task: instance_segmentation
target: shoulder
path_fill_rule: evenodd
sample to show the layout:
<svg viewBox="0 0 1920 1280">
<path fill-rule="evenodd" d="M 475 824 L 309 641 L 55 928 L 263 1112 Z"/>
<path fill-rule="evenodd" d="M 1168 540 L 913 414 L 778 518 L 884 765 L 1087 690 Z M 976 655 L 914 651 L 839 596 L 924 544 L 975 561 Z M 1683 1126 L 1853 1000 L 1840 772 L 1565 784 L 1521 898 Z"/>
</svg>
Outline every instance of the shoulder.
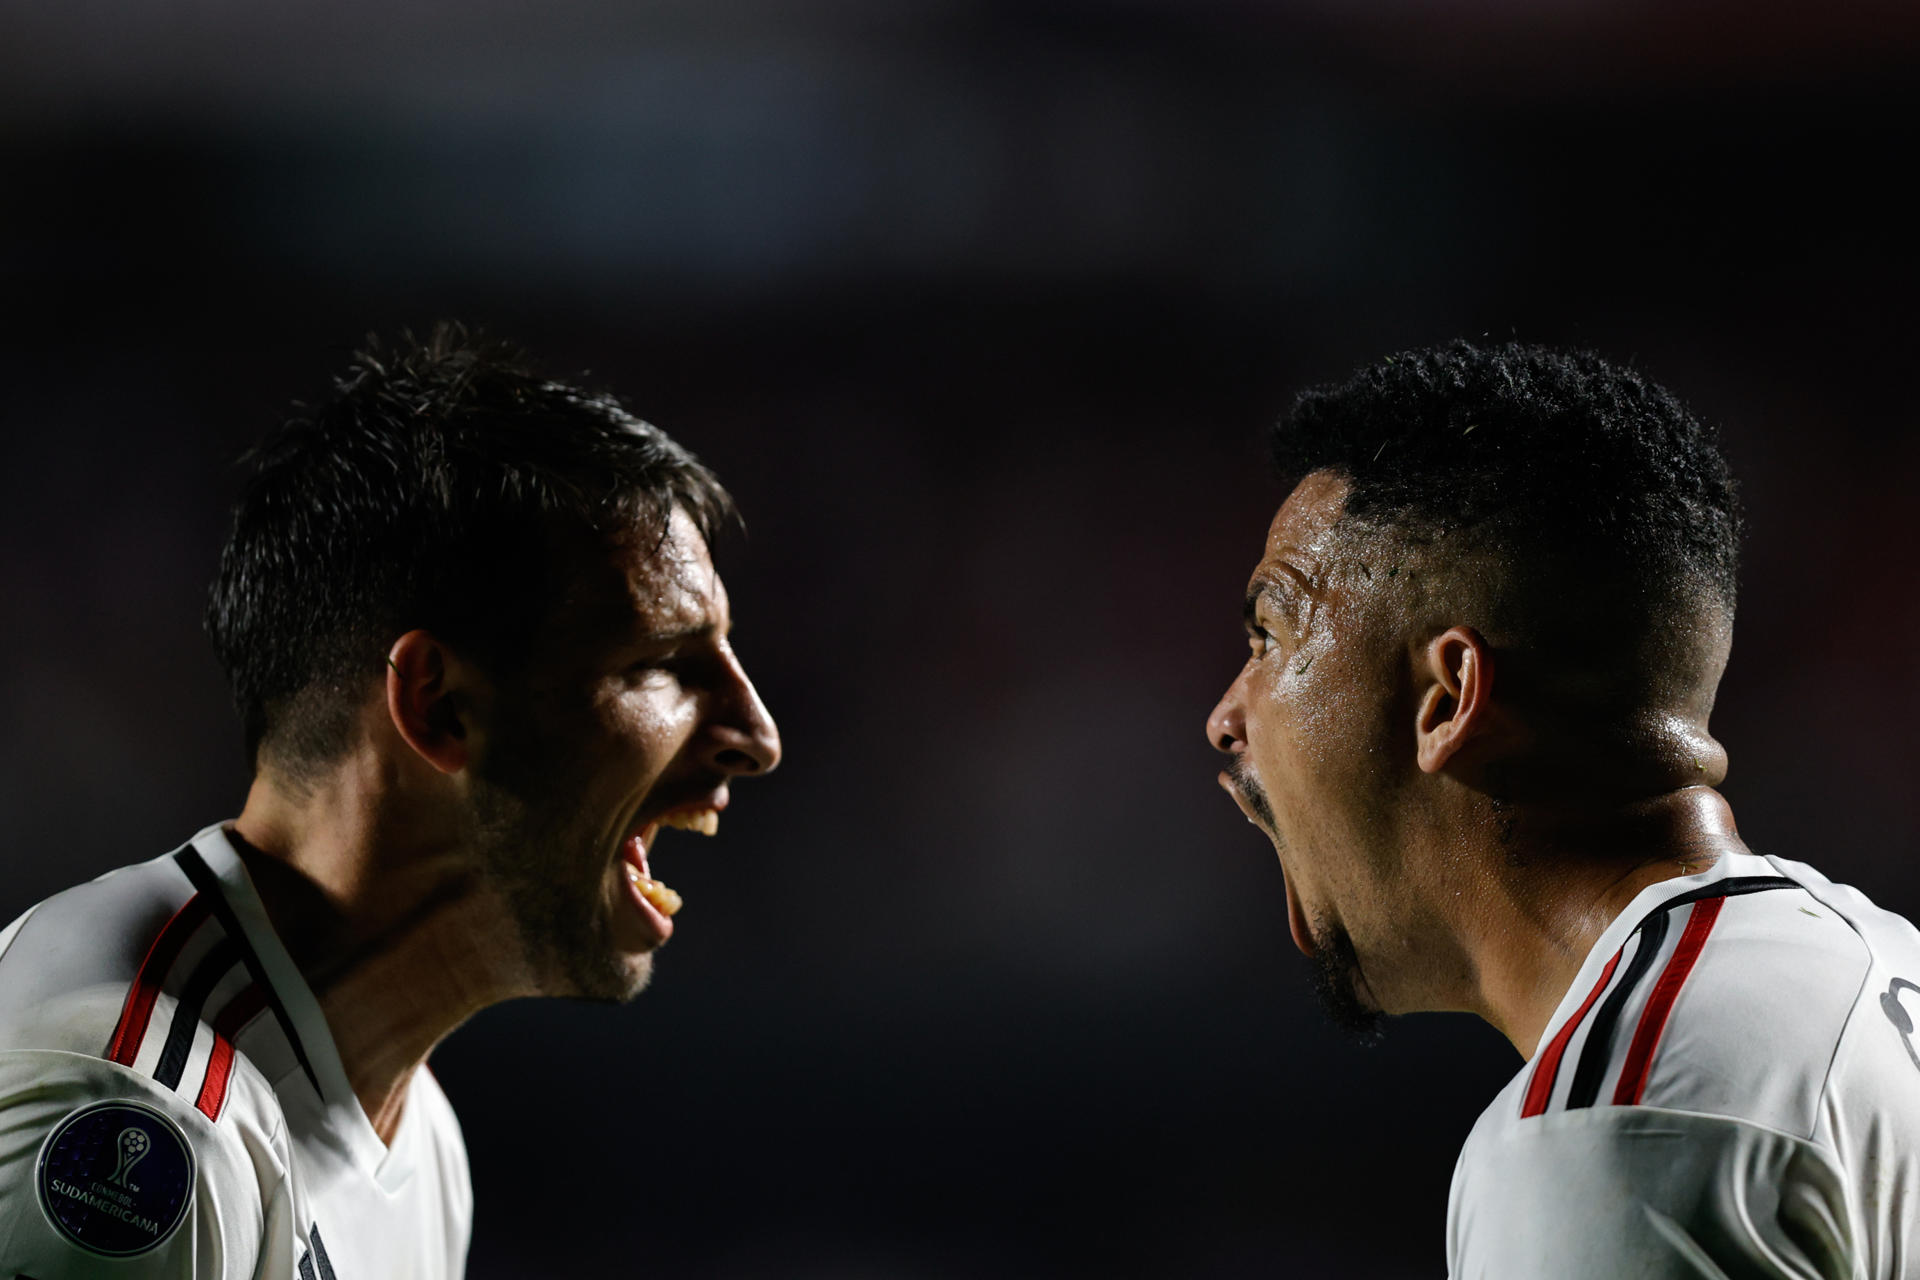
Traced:
<svg viewBox="0 0 1920 1280">
<path fill-rule="evenodd" d="M 1676 928 L 1691 929 L 1704 941 L 1690 972 L 1677 975 L 1671 949 L 1662 953 L 1661 979 L 1633 1003 L 1642 1053 L 1623 1066 L 1645 1076 L 1637 1101 L 1657 1106 L 1739 1117 L 1824 1143 L 1831 1142 L 1835 1115 L 1882 1097 L 1881 1119 L 1910 1137 L 1920 1136 L 1920 1115 L 1912 1088 L 1920 1062 L 1910 1032 L 1920 1009 L 1920 934 L 1908 920 L 1875 905 L 1859 890 L 1832 882 L 1809 866 L 1777 858 L 1760 863 L 1781 876 L 1792 888 L 1728 898 L 1709 929 L 1692 916 L 1705 902 L 1672 913 Z M 1666 1004 L 1664 1028 L 1654 1025 Z"/>
<path fill-rule="evenodd" d="M 267 1054 L 258 1065 L 276 1080 L 288 1067 L 275 1058 L 276 1037 L 250 1033 L 282 1016 L 275 994 L 229 905 L 200 862 L 178 852 L 101 877 L 45 900 L 14 924 L 0 957 L 0 1051 L 34 1050 L 97 1057 L 172 1092 L 213 1121 L 221 1119 L 235 1080 L 247 1071 L 247 1053 Z"/>
<path fill-rule="evenodd" d="M 1759 858 L 1741 858 L 1747 873 L 1702 885 L 1683 885 L 1639 905 L 1640 916 L 1609 958 L 1587 999 L 1527 1070 L 1528 1107 L 1513 1109 L 1511 1120 L 1595 1107 L 1645 1105 L 1734 1117 L 1807 1138 L 1814 1132 L 1839 1046 L 1862 1005 L 1877 956 L 1857 926 L 1813 886 Z"/>
<path fill-rule="evenodd" d="M 1731 875 L 1675 884 L 1644 899 L 1589 962 L 1556 1033 L 1476 1123 L 1455 1171 L 1449 1233 L 1459 1275 L 1712 1275 L 1684 1260 L 1690 1248 L 1731 1274 L 1849 1275 L 1853 1259 L 1886 1256 L 1883 1226 L 1851 1216 L 1863 1196 L 1904 1203 L 1920 1109 L 1910 1100 L 1920 1052 L 1900 1035 L 1920 1018 L 1920 982 L 1887 998 L 1901 971 L 1920 975 L 1920 936 L 1909 923 L 1799 864 L 1742 857 Z M 1554 1250 L 1571 1248 L 1603 1261 L 1576 1272 Z M 1784 1272 L 1752 1261 L 1775 1256 L 1802 1259 Z"/>
<path fill-rule="evenodd" d="M 121 1064 L 90 1055 L 19 1048 L 0 1052 L 0 1221 L 0 1273 L 52 1277 L 95 1273 L 101 1258 L 140 1259 L 140 1276 L 218 1277 L 252 1275 L 271 1231 L 286 1227 L 289 1150 L 276 1113 L 240 1104 L 218 1123 L 173 1090 Z"/>
<path fill-rule="evenodd" d="M 1739 1117 L 1805 1137 L 1813 1133 L 1838 1047 L 1862 1002 L 1875 959 L 1872 950 L 1851 923 L 1807 886 L 1728 898 L 1713 912 L 1705 900 L 1669 912 L 1670 930 L 1679 936 L 1656 956 L 1642 989 L 1632 994 L 1614 1050 L 1621 1068 L 1616 1100 Z"/>
<path fill-rule="evenodd" d="M 273 1000 L 218 888 L 196 881 L 187 862 L 170 855 L 115 872 L 45 900 L 0 934 L 0 1224 L 0 1275 L 94 1274 L 72 1257 L 139 1256 L 142 1275 L 250 1276 L 263 1239 L 291 1227 L 290 1147 L 278 1096 L 241 1045 L 272 1047 L 273 1037 L 256 1033 Z"/>
<path fill-rule="evenodd" d="M 43 900 L 8 927 L 0 956 L 0 1048 L 30 1047 L 80 1050 L 102 1030 L 110 1030 L 119 1013 L 112 994 L 134 978 L 158 936 L 195 895 L 194 888 L 171 855 L 117 870 Z"/>
<path fill-rule="evenodd" d="M 1483 1120 L 1462 1153 L 1449 1206 L 1448 1244 L 1452 1275 L 1459 1278 L 1552 1275 L 1562 1277 L 1692 1277 L 1704 1274 L 1851 1278 L 1856 1254 L 1843 1177 L 1827 1152 L 1801 1138 L 1733 1117 L 1692 1114 L 1648 1106 L 1608 1107 L 1556 1112 L 1516 1125 Z"/>
</svg>

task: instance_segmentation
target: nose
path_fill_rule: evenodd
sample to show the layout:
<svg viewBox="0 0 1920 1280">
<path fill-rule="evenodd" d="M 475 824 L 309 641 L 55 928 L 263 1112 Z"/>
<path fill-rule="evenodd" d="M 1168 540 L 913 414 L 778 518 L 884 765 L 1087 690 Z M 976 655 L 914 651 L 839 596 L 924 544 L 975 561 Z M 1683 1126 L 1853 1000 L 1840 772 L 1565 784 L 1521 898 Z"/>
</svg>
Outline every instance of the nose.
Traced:
<svg viewBox="0 0 1920 1280">
<path fill-rule="evenodd" d="M 1241 700 L 1243 679 L 1237 676 L 1208 716 L 1206 730 L 1209 744 L 1223 752 L 1235 754 L 1245 749 L 1245 726 Z"/>
<path fill-rule="evenodd" d="M 738 658 L 728 646 L 707 729 L 705 749 L 707 763 L 728 777 L 772 772 L 781 759 L 782 749 L 778 729 Z"/>
</svg>

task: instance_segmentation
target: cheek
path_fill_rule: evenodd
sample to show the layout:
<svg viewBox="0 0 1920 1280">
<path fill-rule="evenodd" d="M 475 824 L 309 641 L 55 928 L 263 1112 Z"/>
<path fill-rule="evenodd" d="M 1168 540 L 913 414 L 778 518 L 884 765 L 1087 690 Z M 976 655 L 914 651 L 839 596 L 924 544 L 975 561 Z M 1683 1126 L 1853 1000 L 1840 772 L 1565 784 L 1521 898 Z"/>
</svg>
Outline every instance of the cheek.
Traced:
<svg viewBox="0 0 1920 1280">
<path fill-rule="evenodd" d="M 1372 664 L 1356 661 L 1357 648 L 1341 646 L 1336 639 L 1324 637 L 1281 659 L 1282 665 L 1264 681 L 1256 701 L 1267 731 L 1262 757 L 1270 755 L 1294 788 L 1312 803 L 1336 805 L 1378 785 L 1389 771 L 1391 728 L 1385 677 Z"/>
<path fill-rule="evenodd" d="M 1328 753 L 1325 739 L 1328 724 L 1323 693 L 1316 685 L 1313 669 L 1298 671 L 1305 659 L 1298 654 L 1275 654 L 1249 676 L 1245 709 L 1249 753 L 1256 777 L 1276 811 L 1276 815 L 1285 826 L 1312 825 L 1326 788 L 1324 770 Z"/>
<path fill-rule="evenodd" d="M 671 758 L 691 735 L 697 723 L 698 704 L 669 682 L 623 689 L 600 703 L 599 730 L 605 746 L 615 748 L 632 761 L 653 761 L 655 769 Z"/>
</svg>

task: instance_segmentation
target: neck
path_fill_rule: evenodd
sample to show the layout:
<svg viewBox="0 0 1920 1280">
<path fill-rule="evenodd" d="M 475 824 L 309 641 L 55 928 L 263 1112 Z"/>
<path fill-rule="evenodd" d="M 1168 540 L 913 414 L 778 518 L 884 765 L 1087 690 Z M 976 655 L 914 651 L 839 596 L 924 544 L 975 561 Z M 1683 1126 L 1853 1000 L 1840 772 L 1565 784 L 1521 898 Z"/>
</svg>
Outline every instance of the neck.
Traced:
<svg viewBox="0 0 1920 1280">
<path fill-rule="evenodd" d="M 392 821 L 395 778 L 349 765 L 315 786 L 293 789 L 261 772 L 232 831 L 270 922 L 317 998 L 351 1085 L 377 1134 L 389 1143 L 397 1131 L 411 1078 L 440 1040 L 480 1008 L 532 991 L 532 982 L 515 948 L 485 947 L 482 940 L 512 936 L 513 926 L 504 905 L 476 869 L 463 844 L 413 822 Z"/>
<path fill-rule="evenodd" d="M 1694 785 L 1604 812 L 1530 809 L 1518 818 L 1496 852 L 1491 850 L 1475 918 L 1460 929 L 1477 989 L 1465 1003 L 1508 1037 L 1524 1057 L 1531 1058 L 1553 1015 L 1599 937 L 1642 890 L 1661 881 L 1706 872 L 1728 853 L 1746 853 L 1726 801 L 1710 787 Z M 1621 850 L 1637 851 L 1624 860 Z"/>
</svg>

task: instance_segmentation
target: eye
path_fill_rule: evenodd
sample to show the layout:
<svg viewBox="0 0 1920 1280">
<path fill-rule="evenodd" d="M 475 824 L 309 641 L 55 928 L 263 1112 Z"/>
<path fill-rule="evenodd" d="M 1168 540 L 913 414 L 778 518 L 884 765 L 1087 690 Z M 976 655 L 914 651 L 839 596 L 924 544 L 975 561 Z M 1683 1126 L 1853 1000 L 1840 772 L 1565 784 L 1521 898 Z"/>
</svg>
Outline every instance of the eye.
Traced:
<svg viewBox="0 0 1920 1280">
<path fill-rule="evenodd" d="M 656 684 L 662 680 L 677 679 L 676 656 L 668 654 L 651 656 L 632 663 L 622 670 L 621 679 L 628 688 Z"/>
<path fill-rule="evenodd" d="M 1265 628 L 1255 624 L 1248 624 L 1248 640 L 1252 656 L 1256 660 L 1265 657 L 1273 645 L 1273 637 Z"/>
</svg>

